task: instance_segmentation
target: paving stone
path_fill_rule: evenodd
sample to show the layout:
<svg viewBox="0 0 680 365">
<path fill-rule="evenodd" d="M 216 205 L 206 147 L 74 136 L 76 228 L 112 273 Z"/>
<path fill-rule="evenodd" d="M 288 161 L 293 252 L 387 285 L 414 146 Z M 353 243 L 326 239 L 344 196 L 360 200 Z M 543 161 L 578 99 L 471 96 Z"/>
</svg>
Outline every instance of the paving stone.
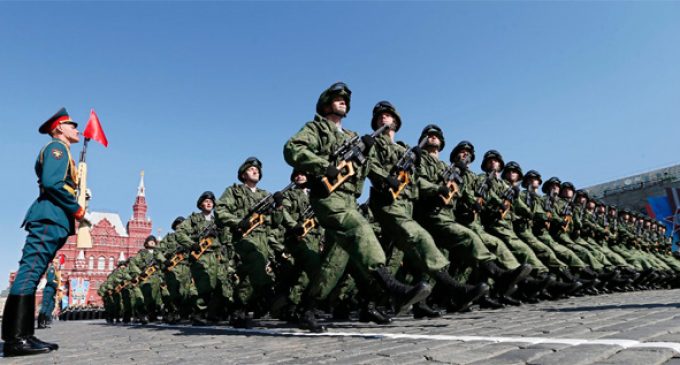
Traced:
<svg viewBox="0 0 680 365">
<path fill-rule="evenodd" d="M 319 336 L 301 337 L 276 335 L 285 332 L 303 332 L 270 320 L 262 322 L 270 326 L 270 334 L 246 333 L 226 327 L 197 328 L 186 325 L 174 327 L 160 326 L 111 326 L 99 321 L 55 322 L 52 328 L 36 332 L 42 340 L 59 342 L 61 350 L 45 355 L 0 360 L 0 364 L 130 364 L 189 363 L 193 365 L 231 363 L 268 364 L 367 363 L 374 364 L 471 363 L 484 364 L 588 364 L 598 362 L 604 364 L 631 363 L 680 365 L 680 355 L 666 348 L 623 348 L 613 345 L 582 344 L 578 346 L 545 342 L 534 344 L 528 342 L 494 343 L 491 336 L 536 337 L 549 339 L 628 339 L 638 341 L 680 343 L 680 313 L 678 303 L 680 289 L 613 294 L 596 297 L 583 297 L 491 311 L 478 311 L 462 314 L 447 314 L 442 319 L 418 320 L 405 316 L 398 319 L 389 327 L 349 322 L 328 323 L 332 333 L 351 332 L 353 337 L 331 337 Z M 483 341 L 476 340 L 463 342 L 449 336 L 482 336 Z M 436 336 L 428 338 L 393 338 L 389 336 L 402 334 Z M 378 337 L 361 337 L 361 334 L 386 334 Z"/>
<path fill-rule="evenodd" d="M 554 350 L 546 349 L 533 349 L 519 348 L 519 349 L 506 352 L 494 357 L 471 363 L 469 364 L 480 365 L 523 365 L 530 361 L 552 352 Z"/>
<path fill-rule="evenodd" d="M 622 364 L 633 365 L 658 365 L 663 364 L 673 357 L 675 355 L 674 351 L 667 349 L 631 349 L 624 351 L 622 351 L 602 361 L 595 362 L 593 365 L 618 365 Z"/>
<path fill-rule="evenodd" d="M 534 365 L 555 365 L 559 364 L 578 365 L 590 364 L 601 359 L 606 358 L 622 349 L 620 347 L 599 345 L 579 345 L 565 348 L 556 352 L 545 355 L 527 362 L 527 364 Z"/>
</svg>

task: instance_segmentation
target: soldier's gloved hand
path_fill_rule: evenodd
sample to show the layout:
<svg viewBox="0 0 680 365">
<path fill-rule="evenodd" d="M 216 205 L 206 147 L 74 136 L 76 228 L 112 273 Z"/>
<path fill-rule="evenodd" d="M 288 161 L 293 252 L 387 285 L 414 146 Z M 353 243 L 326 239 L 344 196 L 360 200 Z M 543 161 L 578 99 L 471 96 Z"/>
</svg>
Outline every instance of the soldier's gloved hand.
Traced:
<svg viewBox="0 0 680 365">
<path fill-rule="evenodd" d="M 477 212 L 481 212 L 483 208 L 481 204 L 477 201 L 474 202 L 472 209 Z"/>
<path fill-rule="evenodd" d="M 336 180 L 340 172 L 335 165 L 331 164 L 327 167 L 325 174 L 323 175 L 332 181 Z"/>
<path fill-rule="evenodd" d="M 166 260 L 170 260 L 173 256 L 173 253 L 169 252 L 167 252 L 164 256 Z"/>
<path fill-rule="evenodd" d="M 273 199 L 275 203 L 276 206 L 281 206 L 283 202 L 284 198 L 284 194 L 279 191 L 278 191 L 273 194 Z"/>
<path fill-rule="evenodd" d="M 172 265 L 172 262 L 168 260 L 169 261 L 164 261 L 163 264 L 164 268 L 167 269 Z"/>
<path fill-rule="evenodd" d="M 195 252 L 200 252 L 201 248 L 199 244 L 200 243 L 193 243 L 191 246 L 191 250 Z"/>
<path fill-rule="evenodd" d="M 304 233 L 304 228 L 302 224 L 298 224 L 291 229 L 291 234 L 296 237 L 299 237 L 303 235 Z"/>
<path fill-rule="evenodd" d="M 393 190 L 397 190 L 401 184 L 401 183 L 397 178 L 392 175 L 389 175 L 385 180 L 386 185 Z"/>
<path fill-rule="evenodd" d="M 440 185 L 437 191 L 439 195 L 445 196 L 445 197 L 449 195 L 451 191 L 448 186 Z"/>
<path fill-rule="evenodd" d="M 368 134 L 365 135 L 361 137 L 362 142 L 364 145 L 365 146 L 364 153 L 365 154 L 369 152 L 375 143 L 375 138 Z"/>
<path fill-rule="evenodd" d="M 240 232 L 243 233 L 247 231 L 250 227 L 251 225 L 249 221 L 250 220 L 244 219 L 239 222 L 237 227 Z"/>
<path fill-rule="evenodd" d="M 415 166 L 419 167 L 421 162 L 422 156 L 422 149 L 418 146 L 416 146 L 412 148 L 412 150 L 415 156 L 414 163 Z"/>
</svg>

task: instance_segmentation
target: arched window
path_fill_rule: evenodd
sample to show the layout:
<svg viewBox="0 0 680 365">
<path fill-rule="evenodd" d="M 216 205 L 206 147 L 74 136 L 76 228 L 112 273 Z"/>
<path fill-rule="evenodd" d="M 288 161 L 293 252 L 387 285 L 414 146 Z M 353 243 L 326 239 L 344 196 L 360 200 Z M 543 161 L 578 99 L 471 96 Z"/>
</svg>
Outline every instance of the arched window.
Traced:
<svg viewBox="0 0 680 365">
<path fill-rule="evenodd" d="M 89 257 L 88 266 L 89 270 L 93 270 L 94 268 L 94 257 L 92 256 Z"/>
<path fill-rule="evenodd" d="M 108 261 L 109 261 L 109 268 L 107 269 L 112 270 L 114 269 L 114 258 L 112 257 L 110 257 Z"/>
<path fill-rule="evenodd" d="M 97 270 L 100 271 L 104 271 L 105 269 L 105 257 L 99 257 L 98 259 Z"/>
</svg>

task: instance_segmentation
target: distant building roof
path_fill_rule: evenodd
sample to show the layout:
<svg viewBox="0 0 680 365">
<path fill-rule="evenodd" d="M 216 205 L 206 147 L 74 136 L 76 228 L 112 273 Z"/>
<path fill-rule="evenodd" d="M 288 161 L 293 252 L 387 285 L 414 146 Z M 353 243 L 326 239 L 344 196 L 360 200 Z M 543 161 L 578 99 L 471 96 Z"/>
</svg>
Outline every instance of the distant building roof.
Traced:
<svg viewBox="0 0 680 365">
<path fill-rule="evenodd" d="M 91 212 L 87 215 L 93 225 L 98 224 L 101 220 L 106 219 L 115 229 L 119 236 L 124 237 L 128 237 L 128 234 L 124 226 L 120 217 L 117 213 L 95 212 Z"/>
<path fill-rule="evenodd" d="M 643 173 L 591 186 L 586 188 L 593 196 L 601 197 L 633 190 L 638 190 L 656 185 L 673 182 L 680 180 L 680 165 L 675 165 L 669 167 L 658 169 Z"/>
</svg>

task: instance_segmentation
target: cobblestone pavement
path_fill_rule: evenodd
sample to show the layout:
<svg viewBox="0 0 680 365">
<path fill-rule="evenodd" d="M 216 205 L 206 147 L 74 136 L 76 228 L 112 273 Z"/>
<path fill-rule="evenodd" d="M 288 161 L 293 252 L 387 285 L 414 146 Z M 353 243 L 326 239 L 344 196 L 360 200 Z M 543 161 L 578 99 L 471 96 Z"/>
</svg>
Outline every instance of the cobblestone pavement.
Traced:
<svg viewBox="0 0 680 365">
<path fill-rule="evenodd" d="M 36 331 L 41 339 L 59 342 L 61 349 L 49 354 L 30 357 L 0 359 L 1 364 L 193 364 L 309 364 L 328 363 L 351 364 L 545 364 L 637 364 L 652 365 L 657 364 L 680 365 L 680 290 L 624 293 L 571 299 L 492 311 L 477 311 L 430 320 L 416 320 L 406 317 L 397 319 L 391 326 L 381 326 L 350 322 L 328 322 L 329 332 L 322 335 L 308 334 L 275 321 L 265 322 L 268 326 L 251 330 L 237 330 L 224 326 L 198 328 L 186 325 L 112 326 L 100 321 L 55 322 L 50 329 Z"/>
</svg>

